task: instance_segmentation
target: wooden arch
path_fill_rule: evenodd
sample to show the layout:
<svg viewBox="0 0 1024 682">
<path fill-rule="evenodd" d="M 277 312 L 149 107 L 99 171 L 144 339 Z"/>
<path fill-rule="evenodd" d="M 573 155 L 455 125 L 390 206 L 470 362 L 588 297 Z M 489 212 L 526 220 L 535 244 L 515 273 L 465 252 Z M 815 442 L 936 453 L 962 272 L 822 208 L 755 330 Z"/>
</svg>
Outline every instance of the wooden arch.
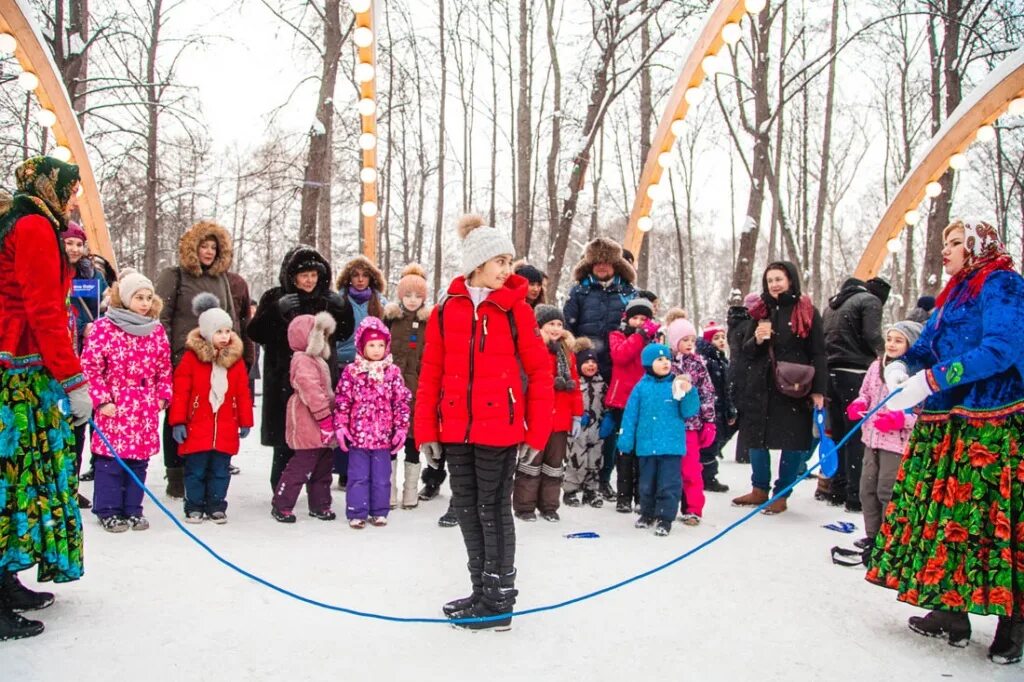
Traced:
<svg viewBox="0 0 1024 682">
<path fill-rule="evenodd" d="M 642 171 L 636 196 L 634 200 L 623 245 L 634 253 L 638 253 L 645 233 L 650 230 L 651 224 L 649 215 L 654 202 L 650 194 L 652 188 L 658 185 L 664 170 L 658 161 L 661 154 L 671 151 L 678 135 L 672 130 L 674 124 L 685 119 L 691 104 L 696 104 L 706 91 L 702 87 L 705 78 L 713 75 L 705 70 L 706 58 L 716 56 L 726 42 L 725 36 L 735 43 L 741 34 L 739 24 L 746 14 L 763 11 L 767 4 L 762 0 L 719 0 L 707 19 L 682 67 L 656 131 Z"/>
<path fill-rule="evenodd" d="M 907 223 L 908 218 L 915 222 L 922 216 L 915 208 L 928 196 L 926 190 L 930 183 L 936 183 L 951 165 L 954 156 L 965 152 L 968 146 L 977 139 L 979 129 L 989 125 L 1006 112 L 1011 102 L 1024 96 L 1024 46 L 1006 59 L 989 74 L 952 113 L 933 137 L 924 155 L 900 187 L 879 222 L 853 275 L 865 280 L 878 274 L 889 252 L 888 245 L 890 240 L 897 239 Z M 1014 113 L 1024 113 L 1024 101 L 1018 105 L 1022 110 Z M 960 165 L 958 158 L 951 166 Z"/>
<path fill-rule="evenodd" d="M 99 254 L 114 265 L 115 259 L 97 184 L 88 156 L 81 128 L 57 68 L 37 28 L 25 13 L 20 0 L 0 0 L 0 34 L 10 34 L 17 42 L 14 56 L 24 71 L 35 74 L 39 82 L 34 92 L 42 109 L 52 112 L 56 118 L 52 131 L 57 144 L 70 151 L 70 161 L 79 165 L 82 190 L 79 205 L 81 219 L 89 239 L 91 251 Z"/>
</svg>

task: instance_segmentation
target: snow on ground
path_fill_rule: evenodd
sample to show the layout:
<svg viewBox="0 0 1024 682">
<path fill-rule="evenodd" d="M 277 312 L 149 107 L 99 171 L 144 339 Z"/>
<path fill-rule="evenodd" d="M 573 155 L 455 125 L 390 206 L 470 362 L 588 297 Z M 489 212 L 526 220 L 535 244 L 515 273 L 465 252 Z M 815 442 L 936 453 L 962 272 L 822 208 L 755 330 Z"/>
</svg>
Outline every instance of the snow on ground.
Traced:
<svg viewBox="0 0 1024 682">
<path fill-rule="evenodd" d="M 510 632 L 467 633 L 442 624 L 396 624 L 357 618 L 298 603 L 224 568 L 182 534 L 147 500 L 150 531 L 108 534 L 86 515 L 86 577 L 77 583 L 56 586 L 57 603 L 39 614 L 47 626 L 42 637 L 0 644 L 0 679 L 7 681 L 123 679 L 166 680 L 446 679 L 533 680 L 685 679 L 690 680 L 1021 680 L 1021 666 L 993 666 L 985 657 L 996 619 L 972 617 L 975 637 L 966 651 L 910 633 L 904 621 L 918 610 L 895 601 L 895 593 L 864 583 L 862 570 L 832 566 L 828 548 L 855 539 L 820 527 L 834 520 L 863 520 L 812 500 L 813 480 L 795 490 L 789 513 L 776 517 L 758 516 L 701 553 L 626 588 L 560 610 L 517 618 Z M 464 552 L 458 530 L 437 527 L 448 493 L 412 511 L 393 511 L 389 527 L 351 531 L 343 521 L 323 522 L 306 516 L 302 495 L 297 525 L 276 524 L 269 515 L 269 450 L 259 446 L 256 429 L 235 462 L 243 471 L 231 481 L 229 524 L 193 526 L 199 536 L 240 566 L 301 594 L 353 608 L 395 615 L 437 617 L 441 603 L 468 591 Z M 562 509 L 562 523 L 517 524 L 520 609 L 552 603 L 600 588 L 664 562 L 714 534 L 745 512 L 729 505 L 730 498 L 749 489 L 749 467 L 726 460 L 720 478 L 733 488 L 727 495 L 709 495 L 704 524 L 695 529 L 676 524 L 668 539 L 632 528 L 633 518 L 606 508 Z M 154 458 L 149 481 L 162 496 L 162 462 Z M 568 540 L 563 533 L 598 530 L 599 540 Z M 343 494 L 335 490 L 335 510 L 344 511 Z"/>
</svg>

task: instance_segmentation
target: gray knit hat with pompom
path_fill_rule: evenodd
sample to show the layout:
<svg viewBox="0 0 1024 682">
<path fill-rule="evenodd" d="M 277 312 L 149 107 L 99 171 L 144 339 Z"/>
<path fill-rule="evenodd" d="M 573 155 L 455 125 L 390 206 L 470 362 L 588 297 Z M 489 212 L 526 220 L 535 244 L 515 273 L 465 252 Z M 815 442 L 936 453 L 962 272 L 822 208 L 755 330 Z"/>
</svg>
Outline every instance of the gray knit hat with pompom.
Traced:
<svg viewBox="0 0 1024 682">
<path fill-rule="evenodd" d="M 494 227 L 485 225 L 483 217 L 479 215 L 469 214 L 461 217 L 457 225 L 459 234 L 463 241 L 463 253 L 461 273 L 468 278 L 476 269 L 493 258 L 503 255 L 514 256 L 515 250 L 513 243 L 509 237 Z"/>
<path fill-rule="evenodd" d="M 204 291 L 193 298 L 192 305 L 193 312 L 197 315 L 200 334 L 206 341 L 212 343 L 214 335 L 221 329 L 233 329 L 233 321 L 230 315 L 220 307 L 220 303 L 216 295 Z"/>
</svg>

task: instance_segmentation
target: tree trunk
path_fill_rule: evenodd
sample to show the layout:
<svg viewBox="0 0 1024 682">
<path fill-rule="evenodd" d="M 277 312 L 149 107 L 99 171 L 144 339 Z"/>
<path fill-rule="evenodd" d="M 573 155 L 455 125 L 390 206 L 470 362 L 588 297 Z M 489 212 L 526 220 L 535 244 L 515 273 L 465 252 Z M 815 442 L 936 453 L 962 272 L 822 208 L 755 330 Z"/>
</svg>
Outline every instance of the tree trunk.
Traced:
<svg viewBox="0 0 1024 682">
<path fill-rule="evenodd" d="M 549 55 L 552 70 L 553 102 L 551 137 L 551 142 L 547 159 L 546 171 L 549 233 L 548 232 L 548 243 L 557 230 L 558 220 L 558 192 L 557 165 L 561 144 L 562 94 L 561 73 L 555 36 L 555 7 L 557 0 L 545 0 L 547 15 L 547 39 Z"/>
<path fill-rule="evenodd" d="M 144 207 L 145 217 L 145 248 L 144 269 L 146 274 L 153 278 L 157 274 L 159 255 L 158 196 L 159 185 L 158 172 L 158 146 L 159 104 L 156 83 L 156 66 L 162 18 L 162 0 L 153 0 L 151 7 L 151 24 L 146 58 L 147 96 L 146 112 L 147 116 L 146 145 L 146 181 Z"/>
<path fill-rule="evenodd" d="M 516 212 L 514 228 L 514 243 L 517 255 L 525 257 L 529 256 L 529 222 L 531 199 L 532 135 L 530 91 L 530 42 L 529 19 L 531 0 L 518 0 L 519 22 L 518 49 L 519 67 L 518 100 L 516 112 Z"/>
<path fill-rule="evenodd" d="M 341 49 L 340 0 L 325 0 L 323 27 L 323 48 L 321 68 L 321 78 L 316 113 L 317 124 L 312 127 L 301 195 L 299 238 L 300 243 L 314 245 L 326 257 L 331 258 L 331 242 L 330 225 L 331 219 L 330 188 L 333 152 L 332 148 L 333 132 L 333 100 Z"/>
<path fill-rule="evenodd" d="M 437 171 L 438 175 L 434 241 L 434 261 L 433 288 L 436 301 L 441 291 L 443 261 L 442 244 L 444 214 L 445 140 L 445 124 L 447 81 L 445 39 L 445 0 L 438 0 L 439 12 L 439 70 L 441 83 L 439 109 L 438 136 L 438 156 Z"/>
<path fill-rule="evenodd" d="M 639 114 L 640 118 L 639 166 L 641 174 L 651 148 L 651 127 L 653 115 L 651 70 L 649 64 L 644 64 L 640 74 Z M 640 252 L 635 254 L 637 266 L 638 283 L 640 288 L 645 289 L 649 288 L 650 252 L 650 244 L 654 236 L 653 230 L 646 234 L 641 244 Z M 649 24 L 645 23 L 641 31 L 641 54 L 646 54 L 650 49 L 650 31 Z M 646 0 L 640 4 L 640 12 L 646 12 L 648 8 Z M 687 222 L 689 227 L 690 215 L 687 211 Z"/>
</svg>

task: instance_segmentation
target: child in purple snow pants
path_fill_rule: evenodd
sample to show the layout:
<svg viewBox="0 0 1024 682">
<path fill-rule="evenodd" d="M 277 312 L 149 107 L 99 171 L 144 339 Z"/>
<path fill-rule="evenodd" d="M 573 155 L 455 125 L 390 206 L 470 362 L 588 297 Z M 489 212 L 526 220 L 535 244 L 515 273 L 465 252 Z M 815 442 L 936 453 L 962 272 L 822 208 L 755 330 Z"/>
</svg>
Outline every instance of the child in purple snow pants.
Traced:
<svg viewBox="0 0 1024 682">
<path fill-rule="evenodd" d="M 369 449 L 352 447 L 349 451 L 347 495 L 346 500 L 346 514 L 348 519 L 366 519 L 370 517 L 387 517 L 390 507 L 391 454 L 389 449 Z"/>
</svg>

